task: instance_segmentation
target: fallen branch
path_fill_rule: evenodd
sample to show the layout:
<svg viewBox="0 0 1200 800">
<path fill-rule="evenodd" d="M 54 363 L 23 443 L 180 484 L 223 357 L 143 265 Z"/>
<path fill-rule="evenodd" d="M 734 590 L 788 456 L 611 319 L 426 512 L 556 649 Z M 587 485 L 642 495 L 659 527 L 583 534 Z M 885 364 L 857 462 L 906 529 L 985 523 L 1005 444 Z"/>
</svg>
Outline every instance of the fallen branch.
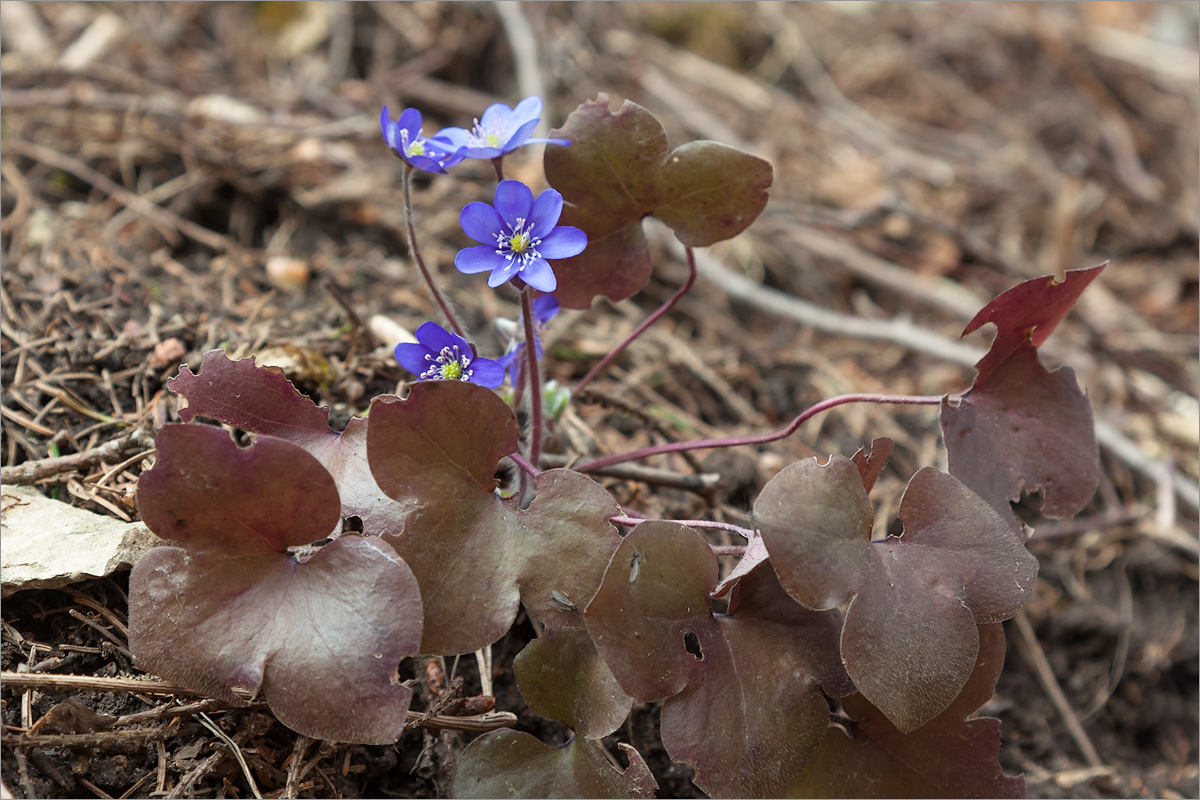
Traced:
<svg viewBox="0 0 1200 800">
<path fill-rule="evenodd" d="M 205 698 L 206 694 L 166 681 L 160 681 L 125 678 L 108 678 L 80 675 L 62 675 L 5 671 L 0 673 L 0 682 L 5 688 L 74 691 L 102 691 L 170 695 L 193 698 Z M 435 715 L 428 718 L 421 712 L 410 710 L 406 713 L 408 722 L 435 729 L 447 729 L 479 732 L 516 725 L 517 716 L 509 712 L 496 711 L 474 716 L 463 716 Z M 25 743 L 21 737 L 6 738 L 5 742 Z"/>
<path fill-rule="evenodd" d="M 73 470 L 90 468 L 101 462 L 116 460 L 136 448 L 144 446 L 153 446 L 153 435 L 145 429 L 139 428 L 123 436 L 88 450 L 78 453 L 26 462 L 15 466 L 0 467 L 0 483 L 8 485 L 31 485 L 42 479 Z"/>
</svg>

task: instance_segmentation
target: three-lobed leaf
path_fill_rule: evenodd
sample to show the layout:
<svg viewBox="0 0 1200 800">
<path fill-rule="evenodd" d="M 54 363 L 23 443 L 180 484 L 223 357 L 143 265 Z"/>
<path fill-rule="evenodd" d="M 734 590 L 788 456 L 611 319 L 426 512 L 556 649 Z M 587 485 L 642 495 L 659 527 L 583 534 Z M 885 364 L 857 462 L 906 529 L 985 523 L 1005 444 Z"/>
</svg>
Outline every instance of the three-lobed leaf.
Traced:
<svg viewBox="0 0 1200 800">
<path fill-rule="evenodd" d="M 619 300 L 633 295 L 645 285 L 652 271 L 648 247 L 639 221 L 652 214 L 671 227 L 680 241 L 689 246 L 705 246 L 735 236 L 751 224 L 764 209 L 773 174 L 770 163 L 729 146 L 709 141 L 698 141 L 670 150 L 664 129 L 649 111 L 627 100 L 615 114 L 602 93 L 596 100 L 581 104 L 551 136 L 570 139 L 570 148 L 548 148 L 544 157 L 547 180 L 566 200 L 561 223 L 581 228 L 588 236 L 588 247 L 580 256 L 554 261 L 558 284 L 555 294 L 562 306 L 587 309 L 597 295 Z"/>
<path fill-rule="evenodd" d="M 624 691 L 644 702 L 665 698 L 661 719 L 662 744 L 674 760 L 690 762 L 696 769 L 695 783 L 711 795 L 733 797 L 776 796 L 797 776 L 826 733 L 828 709 L 820 686 L 838 695 L 852 691 L 837 654 L 838 614 L 809 612 L 789 600 L 770 571 L 762 568 L 741 579 L 739 608 L 733 613 L 714 617 L 709 596 L 717 581 L 717 561 L 702 536 L 675 522 L 652 521 L 639 524 L 620 545 L 586 614 L 589 632 Z"/>
<path fill-rule="evenodd" d="M 421 637 L 422 607 L 417 583 L 408 567 L 381 541 L 348 534 L 320 547 L 303 560 L 288 548 L 304 547 L 327 536 L 339 520 L 340 505 L 333 479 L 315 458 L 293 443 L 260 435 L 251 447 L 241 450 L 223 429 L 197 425 L 169 425 L 157 435 L 157 464 L 139 479 L 139 510 L 147 525 L 161 537 L 181 546 L 155 548 L 138 562 L 130 577 L 130 646 L 140 668 L 234 704 L 261 695 L 282 723 L 313 738 L 372 744 L 396 742 L 404 726 L 412 690 L 395 682 L 399 659 L 416 652 Z"/>
<path fill-rule="evenodd" d="M 623 772 L 610 763 L 599 742 L 576 736 L 560 747 L 549 747 L 530 734 L 501 728 L 481 736 L 465 748 L 459 756 L 450 794 L 456 798 L 549 798 L 553 797 L 600 798 L 653 798 L 657 784 L 647 765 L 635 749 L 625 744 L 618 745 L 628 758 L 629 765 Z"/>
<path fill-rule="evenodd" d="M 1001 516 L 987 502 L 951 476 L 926 467 L 913 476 L 902 498 L 899 515 L 904 525 L 903 536 L 872 541 L 873 511 L 858 464 L 843 457 L 833 457 L 824 467 L 812 458 L 785 468 L 767 484 L 754 505 L 754 520 L 771 555 L 771 563 L 787 593 L 808 609 L 825 610 L 849 603 L 841 636 L 841 657 L 856 687 L 902 731 L 912 731 L 945 710 L 965 686 L 978 652 L 977 624 L 1007 619 L 1025 603 L 1037 572 L 1037 563 Z"/>
<path fill-rule="evenodd" d="M 950 473 L 984 497 L 1016 530 L 1020 527 L 1009 503 L 1019 501 L 1024 491 L 1043 490 L 1042 514 L 1057 518 L 1071 517 L 1083 508 L 1094 494 L 1099 482 L 1099 461 L 1092 410 L 1086 395 L 1080 389 L 1073 369 L 1065 366 L 1051 373 L 1042 366 L 1033 345 L 1027 343 L 1014 350 L 1006 360 L 978 379 L 973 387 L 957 401 L 943 400 L 940 414 Z"/>
<path fill-rule="evenodd" d="M 357 516 L 362 520 L 364 532 L 371 535 L 398 534 L 402 529 L 408 506 L 391 499 L 380 491 L 370 473 L 366 455 L 366 419 L 352 418 L 343 432 L 332 431 L 328 424 L 328 411 L 297 391 L 278 367 L 257 367 L 252 356 L 232 362 L 222 349 L 204 353 L 200 374 L 195 374 L 185 365 L 177 376 L 168 381 L 168 386 L 188 400 L 187 407 L 180 409 L 180 417 L 186 422 L 199 415 L 255 433 L 266 434 L 286 440 L 303 448 L 319 460 L 334 478 L 342 505 L 342 517 Z"/>
<path fill-rule="evenodd" d="M 618 503 L 601 485 L 579 473 L 562 469 L 545 471 L 536 478 L 537 497 L 522 511 L 515 498 L 500 498 L 493 475 L 500 457 L 516 450 L 517 428 L 511 410 L 496 394 L 474 384 L 444 381 L 418 384 L 407 399 L 379 398 L 370 408 L 368 431 L 368 460 L 381 491 L 398 500 L 417 498 L 402 535 L 384 537 L 413 569 L 425 599 L 425 634 L 422 650 L 446 654 L 471 652 L 498 640 L 509 628 L 522 602 L 533 617 L 553 628 L 582 628 L 582 612 L 595 590 L 620 536 L 607 520 L 621 513 Z"/>
<path fill-rule="evenodd" d="M 981 310 L 964 330 L 964 336 L 991 322 L 998 330 L 989 351 L 976 365 L 978 374 L 971 389 L 955 400 L 943 400 L 940 418 L 948 455 L 949 471 L 989 501 L 1015 530 L 1022 529 L 1009 503 L 1020 500 L 1023 492 L 1043 491 L 1043 515 L 1059 518 L 1074 516 L 1092 498 L 1099 483 L 1099 461 L 1090 402 L 1077 383 L 1074 370 L 1066 367 L 1049 373 L 1039 361 L 1037 351 L 1070 310 L 1082 292 L 1107 265 L 1103 264 L 1089 269 L 1067 271 L 1061 283 L 1048 276 L 1026 281 L 1001 294 Z"/>
<path fill-rule="evenodd" d="M 586 631 L 566 629 L 556 630 L 548 628 L 536 639 L 528 644 L 514 659 L 514 670 L 518 685 L 526 702 L 536 714 L 563 722 L 585 738 L 599 739 L 615 731 L 628 716 L 633 700 L 623 691 Z"/>
<path fill-rule="evenodd" d="M 970 716 L 991 697 L 1004 661 L 1005 642 L 1003 628 L 997 623 L 979 626 L 979 649 L 972 673 L 962 692 L 947 709 L 913 732 L 905 733 L 896 728 L 887 717 L 858 693 L 842 700 L 846 728 L 833 726 L 803 774 L 788 788 L 787 796 L 817 798 L 864 797 L 1025 797 L 1024 780 L 1003 774 L 996 760 L 1000 745 L 999 719 Z"/>
</svg>

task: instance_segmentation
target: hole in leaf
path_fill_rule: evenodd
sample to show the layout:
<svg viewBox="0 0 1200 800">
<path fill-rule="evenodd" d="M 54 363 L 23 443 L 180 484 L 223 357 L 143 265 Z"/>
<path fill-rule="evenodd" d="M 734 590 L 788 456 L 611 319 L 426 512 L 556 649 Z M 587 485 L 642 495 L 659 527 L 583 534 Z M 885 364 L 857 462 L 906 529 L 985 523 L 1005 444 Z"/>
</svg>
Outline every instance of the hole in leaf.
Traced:
<svg viewBox="0 0 1200 800">
<path fill-rule="evenodd" d="M 343 534 L 348 533 L 364 533 L 364 525 L 362 519 L 359 515 L 348 515 L 343 520 L 343 526 L 342 530 Z"/>
<path fill-rule="evenodd" d="M 254 443 L 253 435 L 250 431 L 232 426 L 227 425 L 223 425 L 228 431 L 239 449 L 244 450 L 249 449 Z"/>
<path fill-rule="evenodd" d="M 700 645 L 697 635 L 693 632 L 689 631 L 684 634 L 684 640 L 685 650 L 690 654 L 698 661 L 702 661 L 704 657 Z"/>
</svg>

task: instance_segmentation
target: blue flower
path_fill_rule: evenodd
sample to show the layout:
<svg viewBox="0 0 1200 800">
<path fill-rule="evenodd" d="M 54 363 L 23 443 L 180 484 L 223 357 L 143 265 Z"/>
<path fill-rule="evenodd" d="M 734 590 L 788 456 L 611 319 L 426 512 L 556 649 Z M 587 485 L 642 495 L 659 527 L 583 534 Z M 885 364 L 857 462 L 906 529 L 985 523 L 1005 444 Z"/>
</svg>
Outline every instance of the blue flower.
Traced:
<svg viewBox="0 0 1200 800">
<path fill-rule="evenodd" d="M 474 127 L 470 131 L 457 127 L 444 128 L 435 135 L 451 142 L 461 155 L 469 158 L 492 159 L 508 153 L 526 144 L 547 143 L 565 146 L 571 144 L 567 139 L 528 138 L 539 123 L 543 100 L 535 96 L 524 98 L 514 109 L 502 103 L 496 103 L 486 109 L 481 119 L 476 119 Z"/>
<path fill-rule="evenodd" d="M 514 323 L 509 320 L 497 320 L 497 326 L 501 321 L 511 337 L 507 350 L 497 361 L 504 367 L 513 386 L 517 384 L 519 371 L 524 365 L 525 343 L 523 339 L 523 315 Z M 535 338 L 535 352 L 538 359 L 542 359 L 543 353 L 541 335 L 546 325 L 560 310 L 559 303 L 553 295 L 540 295 L 532 301 Z"/>
<path fill-rule="evenodd" d="M 438 136 L 427 138 L 422 135 L 422 115 L 416 108 L 405 108 L 397 121 L 392 121 L 388 114 L 388 107 L 384 105 L 380 118 L 381 131 L 389 147 L 395 155 L 413 167 L 429 172 L 444 173 L 446 169 L 460 162 L 464 156 L 459 153 L 456 145 Z"/>
<path fill-rule="evenodd" d="M 397 361 L 410 372 L 418 376 L 418 380 L 456 380 L 472 382 L 489 388 L 496 388 L 504 382 L 505 368 L 497 361 L 476 356 L 474 348 L 463 338 L 445 329 L 433 322 L 425 322 L 415 332 L 418 343 L 401 343 L 396 346 L 394 352 Z"/>
<path fill-rule="evenodd" d="M 494 288 L 518 276 L 528 285 L 544 293 L 554 292 L 558 283 L 548 260 L 566 258 L 582 253 L 587 244 L 586 233 L 572 226 L 556 226 L 563 207 L 563 196 L 554 189 L 546 189 L 535 200 L 530 189 L 518 180 L 503 180 L 496 187 L 493 206 L 483 202 L 471 202 L 460 213 L 460 224 L 469 237 L 484 244 L 460 250 L 455 259 L 456 268 L 467 274 L 490 272 L 488 286 Z"/>
</svg>

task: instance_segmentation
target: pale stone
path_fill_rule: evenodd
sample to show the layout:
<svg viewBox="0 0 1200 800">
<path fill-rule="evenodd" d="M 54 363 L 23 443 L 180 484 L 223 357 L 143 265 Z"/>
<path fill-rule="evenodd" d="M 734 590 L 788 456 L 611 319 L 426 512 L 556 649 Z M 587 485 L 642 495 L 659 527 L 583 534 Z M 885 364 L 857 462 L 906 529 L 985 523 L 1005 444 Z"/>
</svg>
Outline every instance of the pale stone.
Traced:
<svg viewBox="0 0 1200 800">
<path fill-rule="evenodd" d="M 107 576 L 118 570 L 131 567 L 145 552 L 162 542 L 141 522 L 129 523 L 74 507 L 46 497 L 33 487 L 4 485 L 0 490 L 0 597 L 5 597 L 19 590 L 41 588 L 58 588 L 90 578 Z"/>
</svg>

